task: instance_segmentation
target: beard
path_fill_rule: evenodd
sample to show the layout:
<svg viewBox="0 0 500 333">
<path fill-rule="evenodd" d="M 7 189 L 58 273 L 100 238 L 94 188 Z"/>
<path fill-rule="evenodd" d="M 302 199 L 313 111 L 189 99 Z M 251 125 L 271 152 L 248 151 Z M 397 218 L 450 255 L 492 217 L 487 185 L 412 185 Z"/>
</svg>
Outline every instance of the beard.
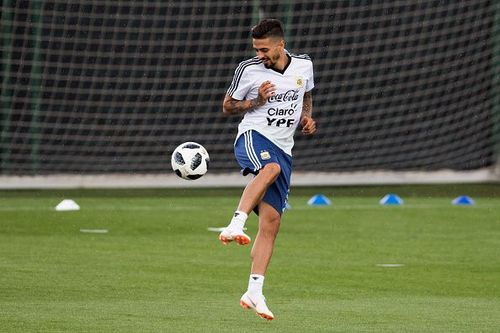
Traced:
<svg viewBox="0 0 500 333">
<path fill-rule="evenodd" d="M 279 53 L 278 55 L 277 55 L 273 58 L 269 58 L 262 60 L 264 61 L 264 65 L 267 69 L 274 68 L 276 64 L 280 57 Z"/>
</svg>

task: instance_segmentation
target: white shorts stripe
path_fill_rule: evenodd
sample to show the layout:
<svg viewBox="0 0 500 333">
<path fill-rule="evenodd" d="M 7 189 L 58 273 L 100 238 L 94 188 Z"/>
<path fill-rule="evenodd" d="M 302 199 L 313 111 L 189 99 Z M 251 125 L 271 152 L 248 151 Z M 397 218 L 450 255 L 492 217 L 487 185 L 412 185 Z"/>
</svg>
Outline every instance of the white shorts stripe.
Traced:
<svg viewBox="0 0 500 333">
<path fill-rule="evenodd" d="M 258 161 L 256 161 L 253 152 L 253 145 L 251 141 L 251 131 L 248 131 L 244 133 L 245 145 L 245 149 L 248 157 L 253 165 L 254 169 L 253 171 L 259 170 L 258 169 Z"/>
<path fill-rule="evenodd" d="M 255 153 L 253 146 L 252 131 L 248 131 L 244 133 L 245 143 L 245 148 L 248 156 L 250 160 L 254 166 L 254 171 L 261 170 L 262 166 L 260 162 Z"/>
<path fill-rule="evenodd" d="M 252 153 L 254 158 L 257 163 L 258 169 L 256 170 L 260 170 L 262 167 L 262 165 L 255 151 L 253 144 L 253 138 L 252 131 L 250 131 L 250 136 L 249 134 L 250 141 L 251 153 Z"/>
</svg>

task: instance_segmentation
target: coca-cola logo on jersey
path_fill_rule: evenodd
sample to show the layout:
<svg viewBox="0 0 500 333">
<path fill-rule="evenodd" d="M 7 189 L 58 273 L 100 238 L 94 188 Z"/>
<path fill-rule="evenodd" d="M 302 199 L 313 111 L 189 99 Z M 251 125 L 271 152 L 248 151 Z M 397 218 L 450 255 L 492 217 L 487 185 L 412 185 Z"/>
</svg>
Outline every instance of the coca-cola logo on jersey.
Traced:
<svg viewBox="0 0 500 333">
<path fill-rule="evenodd" d="M 299 97 L 299 90 L 289 90 L 284 93 L 276 94 L 268 98 L 268 102 L 281 102 L 294 101 L 298 99 Z"/>
</svg>

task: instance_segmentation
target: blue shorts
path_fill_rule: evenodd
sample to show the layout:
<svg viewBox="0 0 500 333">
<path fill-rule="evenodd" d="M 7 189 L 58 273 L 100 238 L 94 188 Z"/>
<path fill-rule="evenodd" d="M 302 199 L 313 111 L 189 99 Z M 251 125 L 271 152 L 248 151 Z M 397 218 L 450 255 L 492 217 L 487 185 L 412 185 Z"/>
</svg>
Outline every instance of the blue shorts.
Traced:
<svg viewBox="0 0 500 333">
<path fill-rule="evenodd" d="M 250 130 L 240 135 L 235 144 L 235 156 L 241 168 L 242 173 L 244 176 L 250 173 L 257 175 L 260 169 L 269 163 L 278 163 L 281 169 L 281 172 L 277 179 L 268 189 L 263 197 L 263 201 L 274 207 L 279 214 L 282 214 L 287 204 L 292 168 L 292 157 L 286 153 L 258 132 L 254 130 Z M 258 215 L 258 206 L 254 210 Z"/>
</svg>

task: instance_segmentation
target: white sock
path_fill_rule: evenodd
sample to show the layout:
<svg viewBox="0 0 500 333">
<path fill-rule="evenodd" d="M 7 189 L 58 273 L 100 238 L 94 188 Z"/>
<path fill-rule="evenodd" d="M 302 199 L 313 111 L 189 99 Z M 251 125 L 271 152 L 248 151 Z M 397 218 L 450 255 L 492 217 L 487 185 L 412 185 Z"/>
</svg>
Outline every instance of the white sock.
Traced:
<svg viewBox="0 0 500 333">
<path fill-rule="evenodd" d="M 255 274 L 250 274 L 248 288 L 248 292 L 254 295 L 262 295 L 263 284 L 264 282 L 264 277 L 263 275 Z"/>
<path fill-rule="evenodd" d="M 232 219 L 230 223 L 230 225 L 236 227 L 240 229 L 243 229 L 244 226 L 248 217 L 248 216 L 245 212 L 239 211 L 235 211 L 235 212 Z"/>
</svg>

